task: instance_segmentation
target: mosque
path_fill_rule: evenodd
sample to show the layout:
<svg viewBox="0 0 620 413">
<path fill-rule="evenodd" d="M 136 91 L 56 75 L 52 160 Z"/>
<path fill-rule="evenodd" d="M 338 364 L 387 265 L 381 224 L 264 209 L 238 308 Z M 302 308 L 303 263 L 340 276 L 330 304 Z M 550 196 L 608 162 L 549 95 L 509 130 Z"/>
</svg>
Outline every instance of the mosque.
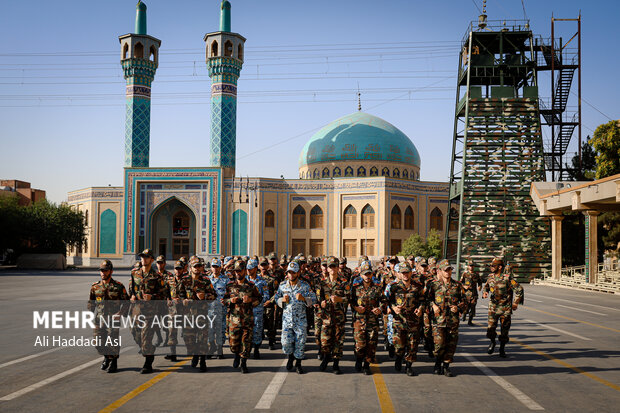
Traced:
<svg viewBox="0 0 620 413">
<path fill-rule="evenodd" d="M 416 232 L 425 238 L 432 228 L 444 235 L 448 204 L 448 182 L 420 182 L 420 156 L 412 141 L 393 124 L 361 111 L 333 120 L 311 137 L 300 151 L 298 179 L 252 177 L 235 178 L 237 83 L 243 65 L 245 37 L 231 31 L 231 3 L 223 0 L 220 12 L 220 30 L 204 35 L 208 73 L 212 80 L 211 97 L 210 166 L 185 168 L 158 168 L 149 165 L 151 84 L 157 69 L 161 41 L 146 33 L 146 4 L 138 2 L 135 33 L 120 35 L 121 63 L 126 81 L 126 117 L 124 187 L 92 187 L 68 192 L 68 203 L 85 214 L 88 230 L 87 244 L 81 249 L 68 251 L 67 258 L 69 264 L 90 266 L 105 257 L 118 265 L 131 265 L 138 253 L 147 247 L 170 260 L 194 254 L 206 258 L 217 255 L 278 254 L 326 254 L 353 258 L 363 254 L 373 257 L 398 254 L 404 241 Z"/>
</svg>

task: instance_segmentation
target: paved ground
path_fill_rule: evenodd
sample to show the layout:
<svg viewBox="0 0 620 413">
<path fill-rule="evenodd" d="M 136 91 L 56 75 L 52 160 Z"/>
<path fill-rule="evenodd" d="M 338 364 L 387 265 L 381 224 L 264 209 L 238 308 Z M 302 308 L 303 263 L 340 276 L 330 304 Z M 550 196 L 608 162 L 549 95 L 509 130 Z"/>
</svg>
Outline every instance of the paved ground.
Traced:
<svg viewBox="0 0 620 413">
<path fill-rule="evenodd" d="M 525 286 L 525 305 L 514 314 L 508 360 L 486 354 L 484 299 L 479 302 L 476 327 L 462 326 L 456 360 L 453 366 L 454 378 L 432 376 L 432 362 L 424 355 L 420 355 L 416 368 L 419 375 L 412 378 L 396 373 L 385 352 L 379 352 L 374 376 L 367 377 L 353 371 L 352 335 L 348 328 L 342 376 L 319 372 L 314 340 L 310 337 L 305 365 L 308 374 L 301 376 L 283 371 L 281 351 L 262 350 L 263 359 L 248 361 L 251 374 L 243 375 L 231 368 L 232 359 L 226 347 L 227 360 L 208 360 L 209 372 L 200 373 L 188 367 L 186 360 L 175 364 L 157 356 L 155 364 L 156 372 L 150 375 L 138 375 L 142 360 L 126 331 L 123 335 L 126 350 L 121 357 L 118 374 L 107 374 L 99 370 L 100 359 L 93 351 L 75 355 L 54 348 L 48 354 L 32 346 L 32 311 L 21 311 L 47 299 L 61 299 L 75 303 L 76 310 L 83 308 L 90 284 L 99 276 L 94 272 L 21 272 L 1 271 L 0 276 L 0 311 L 3 328 L 0 351 L 0 411 L 88 412 L 93 411 L 234 411 L 245 412 L 261 407 L 277 411 L 350 411 L 363 412 L 392 411 L 499 411 L 504 412 L 537 410 L 558 411 L 617 411 L 620 400 L 620 296 L 540 286 Z M 158 354 L 164 354 L 166 349 L 158 348 Z M 126 283 L 126 275 L 119 278 Z"/>
</svg>

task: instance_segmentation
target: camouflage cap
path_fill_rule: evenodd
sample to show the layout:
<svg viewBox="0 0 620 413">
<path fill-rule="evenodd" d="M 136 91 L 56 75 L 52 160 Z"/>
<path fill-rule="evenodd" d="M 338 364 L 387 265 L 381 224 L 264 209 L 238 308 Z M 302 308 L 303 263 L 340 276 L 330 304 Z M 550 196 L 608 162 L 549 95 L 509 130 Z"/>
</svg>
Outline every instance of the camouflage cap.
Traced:
<svg viewBox="0 0 620 413">
<path fill-rule="evenodd" d="M 305 264 L 307 262 L 305 257 L 302 255 L 301 255 L 296 259 L 300 262 L 298 263 Z"/>
<path fill-rule="evenodd" d="M 292 272 L 296 273 L 299 272 L 299 267 L 298 263 L 297 263 L 293 261 L 289 263 L 287 268 L 287 272 Z"/>
<path fill-rule="evenodd" d="M 331 256 L 329 258 L 328 256 L 326 263 L 328 267 L 335 266 L 339 266 L 338 261 L 335 257 Z"/>
<path fill-rule="evenodd" d="M 368 261 L 363 261 L 361 265 L 360 266 L 360 274 L 363 275 L 372 274 L 372 267 L 370 262 Z"/>
<path fill-rule="evenodd" d="M 311 255 L 308 255 L 307 260 L 308 262 L 312 262 L 314 259 L 312 258 L 315 258 Z"/>
<path fill-rule="evenodd" d="M 226 256 L 224 259 L 223 264 L 226 265 L 233 259 L 231 256 Z"/>
<path fill-rule="evenodd" d="M 246 263 L 242 260 L 236 260 L 234 264 L 233 271 L 241 271 L 246 269 Z"/>
<path fill-rule="evenodd" d="M 504 266 L 504 260 L 502 258 L 496 257 L 492 260 L 492 261 L 490 265 L 499 265 Z"/>
<path fill-rule="evenodd" d="M 182 261 L 178 260 L 178 262 L 177 260 L 174 266 L 174 269 L 183 269 L 184 267 L 184 265 Z"/>
<path fill-rule="evenodd" d="M 221 262 L 219 258 L 215 257 L 211 260 L 211 267 L 221 267 Z"/>
<path fill-rule="evenodd" d="M 399 262 L 399 258 L 396 256 L 390 256 L 388 261 L 391 262 L 399 263 L 397 262 Z"/>
<path fill-rule="evenodd" d="M 247 269 L 249 270 L 254 269 L 258 267 L 258 260 L 252 259 L 247 262 Z"/>
<path fill-rule="evenodd" d="M 423 260 L 423 257 L 419 256 L 416 256 L 414 260 L 415 263 L 418 264 Z"/>
<path fill-rule="evenodd" d="M 104 259 L 100 264 L 99 269 L 102 270 L 113 270 L 113 265 L 111 261 L 107 259 Z"/>
<path fill-rule="evenodd" d="M 428 260 L 428 264 L 431 266 L 435 265 L 437 263 L 437 259 L 434 257 L 429 257 Z"/>
<path fill-rule="evenodd" d="M 345 264 L 346 266 L 347 262 L 347 258 L 345 257 L 341 257 L 339 260 L 339 264 Z"/>
<path fill-rule="evenodd" d="M 259 265 L 269 265 L 269 259 L 266 257 L 261 256 L 259 259 Z"/>
<path fill-rule="evenodd" d="M 183 263 L 185 265 L 187 265 L 188 260 L 187 259 L 185 256 L 183 256 L 179 258 L 179 261 Z"/>
<path fill-rule="evenodd" d="M 165 263 L 166 261 L 165 256 L 161 255 L 160 255 L 156 258 L 156 262 L 163 262 Z"/>
<path fill-rule="evenodd" d="M 200 258 L 197 257 L 197 256 L 193 256 L 190 258 L 189 265 L 191 267 L 202 266 L 204 265 Z"/>
<path fill-rule="evenodd" d="M 406 262 L 401 262 L 403 263 L 399 263 L 397 268 L 396 271 L 400 273 L 406 273 L 411 272 L 411 268 L 409 264 Z"/>
<path fill-rule="evenodd" d="M 428 264 L 425 258 L 421 257 L 420 256 L 421 260 L 419 261 L 419 265 L 422 266 L 428 266 Z"/>
<path fill-rule="evenodd" d="M 449 259 L 442 259 L 437 265 L 437 266 L 440 270 L 445 271 L 452 270 L 453 268 L 450 264 L 448 260 Z"/>
<path fill-rule="evenodd" d="M 140 257 L 147 257 L 154 258 L 153 251 L 150 249 L 146 249 L 137 255 Z"/>
<path fill-rule="evenodd" d="M 327 262 L 328 258 L 327 257 L 323 257 L 322 259 L 321 257 L 321 265 L 323 266 L 327 266 Z"/>
</svg>

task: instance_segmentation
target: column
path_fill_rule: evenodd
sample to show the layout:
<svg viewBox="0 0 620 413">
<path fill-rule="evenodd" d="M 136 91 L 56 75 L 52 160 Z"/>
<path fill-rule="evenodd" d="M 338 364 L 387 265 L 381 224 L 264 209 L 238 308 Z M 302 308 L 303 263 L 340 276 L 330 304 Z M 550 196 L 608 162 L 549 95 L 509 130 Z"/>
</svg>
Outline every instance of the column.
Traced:
<svg viewBox="0 0 620 413">
<path fill-rule="evenodd" d="M 598 258 L 597 254 L 598 250 L 597 245 L 597 223 L 600 212 L 596 211 L 584 211 L 585 219 L 585 264 L 586 282 L 593 284 L 597 282 Z"/>
<path fill-rule="evenodd" d="M 562 261 L 562 221 L 564 217 L 560 215 L 556 216 L 551 216 L 552 257 L 552 278 L 557 281 L 559 281 L 561 277 Z"/>
</svg>

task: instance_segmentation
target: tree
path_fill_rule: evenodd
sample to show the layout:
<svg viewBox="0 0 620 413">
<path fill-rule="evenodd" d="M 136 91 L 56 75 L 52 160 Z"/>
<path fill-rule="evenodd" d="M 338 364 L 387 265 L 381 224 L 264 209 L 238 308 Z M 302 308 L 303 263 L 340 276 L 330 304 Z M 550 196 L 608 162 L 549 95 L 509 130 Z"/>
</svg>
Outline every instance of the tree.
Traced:
<svg viewBox="0 0 620 413">
<path fill-rule="evenodd" d="M 596 179 L 600 179 L 620 173 L 620 121 L 611 121 L 597 127 L 591 140 L 591 144 L 597 153 L 596 160 L 597 167 L 596 170 Z"/>
<path fill-rule="evenodd" d="M 566 164 L 566 168 L 568 172 L 571 181 L 589 181 L 594 180 L 596 172 L 596 154 L 590 142 L 590 136 L 588 136 L 586 142 L 583 142 L 581 152 L 582 155 L 580 163 L 579 159 L 579 155 L 575 154 L 571 160 L 571 165 Z"/>
<path fill-rule="evenodd" d="M 432 228 L 427 237 L 426 244 L 426 256 L 429 257 L 433 256 L 439 259 L 442 257 L 442 246 L 443 242 L 440 234 L 440 232 Z"/>
<path fill-rule="evenodd" d="M 433 256 L 439 258 L 442 256 L 442 239 L 438 230 L 432 229 L 428 235 L 426 241 L 418 234 L 413 234 L 403 243 L 402 250 L 398 255 L 405 256 L 411 255 L 416 256 L 430 257 Z"/>
</svg>

